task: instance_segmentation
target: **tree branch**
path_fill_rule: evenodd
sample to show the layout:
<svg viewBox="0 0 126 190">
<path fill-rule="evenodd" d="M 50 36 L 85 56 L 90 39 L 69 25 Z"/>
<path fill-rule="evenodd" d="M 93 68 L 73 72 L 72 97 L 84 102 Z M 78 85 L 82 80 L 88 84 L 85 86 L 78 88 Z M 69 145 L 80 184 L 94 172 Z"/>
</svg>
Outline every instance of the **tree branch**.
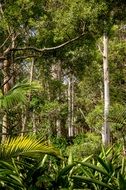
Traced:
<svg viewBox="0 0 126 190">
<path fill-rule="evenodd" d="M 74 38 L 70 40 L 69 40 L 66 42 L 54 47 L 46 48 L 39 49 L 39 48 L 29 46 L 31 47 L 14 48 L 11 48 L 10 51 L 24 51 L 31 50 L 42 53 L 43 52 L 55 50 L 59 49 L 75 41 L 79 39 L 83 36 L 84 36 L 84 31 L 81 35 Z"/>
<path fill-rule="evenodd" d="M 10 38 L 11 34 L 8 35 L 10 36 L 8 36 L 0 47 L 0 49 L 5 45 L 9 38 Z"/>
<path fill-rule="evenodd" d="M 11 80 L 12 76 L 12 74 L 9 78 L 9 79 L 6 80 L 1 86 L 1 88 Z"/>
<path fill-rule="evenodd" d="M 7 48 L 4 52 L 4 56 L 5 55 L 11 51 L 30 51 L 28 50 L 34 51 L 40 53 L 41 53 L 45 52 L 59 49 L 79 39 L 84 36 L 85 33 L 83 32 L 81 35 L 74 38 L 57 46 L 46 48 L 39 49 L 39 48 L 29 46 L 29 47 L 14 48 L 9 48 L 11 47 Z M 34 55 L 29 55 L 31 56 L 27 55 L 29 56 L 25 55 L 27 56 L 21 56 L 20 58 L 20 56 L 16 58 L 15 59 L 15 60 L 24 59 L 31 57 L 37 57 Z M 1 56 L 0 59 L 0 61 L 4 61 L 6 58 L 7 57 Z"/>
<path fill-rule="evenodd" d="M 102 57 L 103 55 L 104 57 L 103 52 L 99 44 L 97 45 L 98 49 L 102 55 Z"/>
</svg>

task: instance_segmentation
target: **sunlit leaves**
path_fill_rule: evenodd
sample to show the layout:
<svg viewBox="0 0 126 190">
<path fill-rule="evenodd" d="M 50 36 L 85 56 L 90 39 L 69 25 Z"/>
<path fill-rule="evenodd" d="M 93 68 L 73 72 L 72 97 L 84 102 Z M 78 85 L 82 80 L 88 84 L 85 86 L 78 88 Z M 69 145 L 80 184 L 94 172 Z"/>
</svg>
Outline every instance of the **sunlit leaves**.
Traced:
<svg viewBox="0 0 126 190">
<path fill-rule="evenodd" d="M 47 144 L 41 142 L 41 139 L 37 139 L 34 137 L 30 137 L 24 136 L 26 137 L 19 137 L 7 139 L 5 142 L 0 145 L 0 159 L 7 159 L 7 160 L 18 156 L 22 156 L 37 157 L 41 155 L 42 154 L 48 154 L 61 157 L 60 156 L 59 154 L 52 146 L 46 145 Z"/>
</svg>

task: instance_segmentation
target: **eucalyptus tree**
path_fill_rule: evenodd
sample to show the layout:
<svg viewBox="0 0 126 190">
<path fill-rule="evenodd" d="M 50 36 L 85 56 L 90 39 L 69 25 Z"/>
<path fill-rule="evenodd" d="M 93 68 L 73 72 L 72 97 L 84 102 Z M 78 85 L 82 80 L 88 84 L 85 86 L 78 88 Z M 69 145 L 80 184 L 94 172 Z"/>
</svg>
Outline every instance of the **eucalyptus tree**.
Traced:
<svg viewBox="0 0 126 190">
<path fill-rule="evenodd" d="M 110 102 L 109 87 L 109 77 L 108 60 L 108 37 L 113 25 L 116 24 L 117 20 L 121 20 L 120 15 L 120 10 L 121 12 L 123 11 L 122 6 L 125 6 L 125 4 L 122 0 L 122 2 L 112 2 L 108 3 L 106 0 L 105 2 L 107 9 L 107 10 L 104 14 L 104 20 L 105 24 L 104 29 L 104 33 L 103 44 L 104 48 L 103 55 L 103 61 L 104 79 L 104 119 L 103 136 L 102 138 L 103 144 L 108 145 L 110 142 L 110 131 L 108 122 Z"/>
<path fill-rule="evenodd" d="M 109 2 L 105 0 L 98 1 L 93 0 L 95 1 L 90 1 L 90 3 L 92 2 L 91 8 L 92 14 L 95 17 L 91 19 L 92 24 L 92 28 L 90 28 L 90 32 L 93 32 L 94 36 L 95 40 L 96 38 L 96 44 L 98 40 L 98 36 L 99 37 L 103 36 L 103 43 L 100 48 L 99 44 L 98 43 L 98 47 L 102 55 L 103 61 L 103 65 L 104 81 L 103 79 L 104 87 L 104 120 L 102 130 L 102 143 L 106 145 L 110 143 L 110 136 L 109 121 L 108 123 L 109 117 L 110 98 L 109 85 L 109 68 L 108 59 L 109 55 L 108 53 L 109 39 L 111 35 L 111 30 L 114 24 L 116 24 L 120 21 L 124 20 L 125 16 L 124 18 L 125 13 L 121 15 L 121 13 L 124 9 L 125 5 L 125 2 L 123 1 L 109 1 Z"/>
</svg>

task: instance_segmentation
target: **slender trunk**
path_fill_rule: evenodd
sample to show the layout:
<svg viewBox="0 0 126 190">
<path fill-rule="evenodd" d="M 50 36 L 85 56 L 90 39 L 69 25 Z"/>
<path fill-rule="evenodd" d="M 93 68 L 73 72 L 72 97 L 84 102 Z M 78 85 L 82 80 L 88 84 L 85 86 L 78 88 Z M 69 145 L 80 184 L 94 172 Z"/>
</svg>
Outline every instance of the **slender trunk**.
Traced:
<svg viewBox="0 0 126 190">
<path fill-rule="evenodd" d="M 30 85 L 32 83 L 33 79 L 34 67 L 34 58 L 32 58 L 31 66 L 30 71 L 30 81 L 29 79 Z"/>
<path fill-rule="evenodd" d="M 29 115 L 28 110 L 29 105 L 31 97 L 31 93 L 29 93 L 28 100 L 27 104 L 23 111 L 22 116 L 22 123 L 21 136 L 25 135 L 24 134 L 24 131 L 26 131 L 26 128 L 28 116 Z M 30 68 L 30 72 L 29 83 L 31 84 L 33 80 L 34 66 L 34 58 L 32 58 L 31 67 Z M 34 127 L 36 126 L 33 126 L 33 131 L 35 131 Z M 35 118 L 35 115 L 34 116 Z"/>
<path fill-rule="evenodd" d="M 63 136 L 62 135 L 62 130 L 61 123 L 60 112 L 61 110 L 59 106 L 58 112 L 58 114 L 59 112 L 58 117 L 56 121 L 57 135 L 59 137 Z M 61 63 L 60 60 L 57 64 L 57 80 L 61 81 Z M 58 92 L 57 99 L 60 104 L 61 96 L 61 89 L 59 86 Z"/>
<path fill-rule="evenodd" d="M 3 94 L 6 95 L 8 91 L 9 91 L 11 87 L 10 86 L 10 67 L 11 61 L 9 60 L 5 60 L 3 64 L 3 71 L 2 69 L 3 75 L 4 80 L 3 78 L 3 85 L 4 83 L 3 88 Z M 9 124 L 7 111 L 5 110 L 3 118 L 2 131 L 2 135 L 3 133 L 2 137 L 2 141 L 3 143 L 6 138 L 9 128 Z"/>
<path fill-rule="evenodd" d="M 61 137 L 62 135 L 61 126 L 61 122 L 60 118 L 57 118 L 56 123 L 57 133 L 57 137 Z"/>
<path fill-rule="evenodd" d="M 15 74 L 13 73 L 11 73 L 11 67 L 13 63 L 13 55 L 14 54 L 10 53 L 7 55 L 7 59 L 5 61 L 4 59 L 3 66 L 3 70 L 2 68 L 3 76 L 3 94 L 6 95 L 11 88 L 13 84 L 13 78 L 16 76 L 12 76 Z M 7 135 L 5 135 L 9 133 L 9 121 L 7 112 L 6 109 L 3 117 L 2 133 L 3 134 L 2 137 L 2 142 L 6 139 Z M 15 38 L 13 34 L 12 36 L 11 43 L 11 47 L 14 48 L 15 46 Z"/>
<path fill-rule="evenodd" d="M 34 110 L 33 109 L 32 118 L 32 123 L 33 127 L 32 125 L 33 134 L 36 134 L 37 130 L 36 125 L 36 119 Z"/>
<path fill-rule="evenodd" d="M 22 110 L 22 125 L 21 132 L 21 136 L 24 136 L 24 132 L 26 128 L 26 124 L 27 118 L 26 113 L 26 109 L 24 110 Z M 24 113 L 25 113 L 25 114 L 24 115 Z"/>
<path fill-rule="evenodd" d="M 3 64 L 3 78 L 4 76 L 3 82 L 4 86 L 3 84 L 3 94 L 6 95 L 8 91 L 9 91 L 11 87 L 10 86 L 10 78 L 11 80 L 10 71 L 10 60 L 5 60 Z"/>
<path fill-rule="evenodd" d="M 70 76 L 68 84 L 68 135 L 69 137 L 73 137 L 74 135 L 74 130 L 73 126 L 74 122 L 74 83 L 73 76 L 71 73 Z"/>
<path fill-rule="evenodd" d="M 75 131 L 74 133 L 74 76 L 72 74 L 71 88 L 71 122 L 72 130 L 73 132 L 72 132 L 74 136 Z"/>
<path fill-rule="evenodd" d="M 104 78 L 104 122 L 102 130 L 102 140 L 103 144 L 107 146 L 110 142 L 110 136 L 109 123 L 108 119 L 109 115 L 110 99 L 109 90 L 109 76 L 108 61 L 108 38 L 107 34 L 104 34 L 103 39 L 103 44 L 104 48 L 103 53 L 103 62 Z"/>
<path fill-rule="evenodd" d="M 72 78 L 69 78 L 68 85 L 68 137 L 72 136 L 71 135 L 71 80 L 70 79 Z"/>
<path fill-rule="evenodd" d="M 60 60 L 54 65 L 52 65 L 52 79 L 59 81 L 61 81 L 61 61 Z M 60 114 L 60 110 L 61 112 L 60 108 L 60 106 L 57 111 L 57 115 L 55 119 L 56 119 L 55 122 L 56 129 L 57 137 L 61 137 L 62 133 L 61 121 Z M 56 95 L 57 100 L 59 103 L 60 105 L 61 95 L 61 89 L 59 86 L 58 91 Z"/>
<path fill-rule="evenodd" d="M 35 111 L 33 109 L 32 118 L 32 129 L 34 134 L 36 134 L 37 130 L 35 121 L 36 119 L 35 115 Z M 32 60 L 30 72 L 30 84 L 31 84 L 33 80 L 34 68 L 34 58 L 32 58 Z M 31 96 L 31 92 L 29 95 L 29 101 L 30 103 Z"/>
<path fill-rule="evenodd" d="M 4 142 L 7 136 L 8 126 L 8 116 L 6 112 L 5 111 L 2 121 L 3 119 L 2 126 L 2 137 L 1 142 Z"/>
</svg>

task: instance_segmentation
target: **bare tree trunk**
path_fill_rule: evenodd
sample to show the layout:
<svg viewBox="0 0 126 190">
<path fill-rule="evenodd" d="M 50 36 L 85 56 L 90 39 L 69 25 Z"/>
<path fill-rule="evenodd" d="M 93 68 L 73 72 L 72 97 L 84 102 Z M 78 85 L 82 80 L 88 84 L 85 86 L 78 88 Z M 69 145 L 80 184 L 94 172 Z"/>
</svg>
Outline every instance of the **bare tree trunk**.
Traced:
<svg viewBox="0 0 126 190">
<path fill-rule="evenodd" d="M 103 62 L 104 78 L 104 123 L 102 129 L 102 141 L 104 145 L 108 145 L 110 142 L 110 136 L 109 123 L 108 119 L 109 115 L 110 99 L 109 90 L 109 76 L 108 61 L 108 37 L 106 33 L 105 33 L 103 37 L 103 48 L 104 46 L 103 53 Z"/>
<path fill-rule="evenodd" d="M 27 115 L 26 117 L 27 114 L 26 111 L 27 113 L 26 107 L 23 111 L 22 109 L 22 125 L 21 132 L 21 136 L 24 136 L 24 132 L 26 128 Z"/>
<path fill-rule="evenodd" d="M 1 142 L 3 143 L 5 140 L 7 136 L 8 126 L 8 117 L 7 113 L 5 113 L 2 120 L 3 120 L 2 125 L 2 137 Z"/>
<path fill-rule="evenodd" d="M 30 81 L 29 79 L 30 85 L 32 83 L 33 79 L 34 67 L 34 58 L 32 58 L 31 66 L 30 71 Z"/>
<path fill-rule="evenodd" d="M 60 60 L 54 65 L 52 65 L 52 78 L 56 80 L 61 81 L 61 72 L 62 74 L 61 67 L 61 61 Z M 59 115 L 61 110 L 60 111 L 60 106 L 57 111 L 58 113 L 56 119 L 56 123 L 55 121 L 56 127 L 57 137 L 61 137 L 62 135 L 62 134 L 61 119 Z M 57 95 L 57 100 L 60 104 L 61 96 L 61 91 L 60 87 L 59 87 Z"/>
<path fill-rule="evenodd" d="M 62 135 L 61 126 L 61 122 L 60 118 L 57 118 L 56 123 L 57 133 L 57 137 L 61 137 Z"/>
<path fill-rule="evenodd" d="M 75 131 L 74 133 L 74 76 L 72 73 L 71 89 L 71 122 L 72 130 L 73 132 L 72 132 L 74 136 Z"/>
<path fill-rule="evenodd" d="M 6 95 L 8 91 L 9 91 L 11 87 L 10 84 L 10 78 L 11 80 L 10 75 L 10 67 L 11 61 L 9 60 L 5 60 L 3 63 L 3 71 L 2 69 L 3 75 L 3 79 L 4 77 L 3 82 L 3 94 Z M 8 132 L 9 127 L 8 116 L 7 111 L 5 111 L 3 118 L 2 132 L 3 136 L 2 134 L 2 140 L 0 141 L 4 142 L 4 139 L 5 141 L 7 135 L 6 135 Z"/>
<path fill-rule="evenodd" d="M 33 109 L 32 118 L 32 125 L 33 133 L 36 134 L 37 130 L 36 125 L 36 121 L 35 123 L 36 117 L 35 112 Z M 30 72 L 30 84 L 31 84 L 33 80 L 34 68 L 34 58 L 32 58 L 32 60 Z M 29 101 L 30 103 L 31 95 L 31 94 L 29 94 Z"/>
<path fill-rule="evenodd" d="M 29 93 L 28 100 L 28 102 L 26 106 L 23 111 L 22 116 L 22 123 L 21 136 L 25 135 L 24 134 L 24 131 L 26 131 L 26 128 L 28 116 L 29 114 L 28 113 L 28 109 L 31 97 L 31 93 Z M 34 58 L 32 58 L 31 67 L 30 68 L 30 72 L 29 83 L 31 84 L 33 80 L 34 66 Z M 33 125 L 33 131 L 35 131 L 35 123 Z M 33 120 L 35 119 L 35 114 L 34 112 L 33 114 L 34 116 L 33 117 L 34 119 L 31 121 L 35 122 Z"/>
<path fill-rule="evenodd" d="M 13 55 L 12 53 L 8 53 L 7 55 L 7 59 L 5 61 L 4 59 L 3 66 L 3 70 L 2 68 L 3 76 L 3 94 L 6 95 L 11 88 L 13 84 L 13 82 L 12 84 L 13 80 L 12 78 L 14 74 L 13 71 L 11 74 L 11 68 L 13 61 Z M 5 113 L 3 117 L 3 120 L 2 133 L 5 134 L 3 133 L 7 134 L 9 130 L 9 123 L 7 111 L 5 111 Z M 11 47 L 14 48 L 15 46 L 15 39 L 16 39 L 14 35 L 12 35 L 11 38 Z M 2 142 L 6 139 L 6 135 L 3 135 L 2 136 Z"/>
<path fill-rule="evenodd" d="M 69 137 L 73 137 L 74 135 L 74 130 L 73 126 L 74 122 L 74 81 L 73 74 L 70 74 L 70 76 L 68 84 L 68 135 Z"/>
<path fill-rule="evenodd" d="M 36 134 L 37 130 L 36 125 L 36 119 L 34 110 L 33 109 L 32 117 L 32 121 L 33 127 L 32 125 L 33 134 Z"/>
<path fill-rule="evenodd" d="M 63 136 L 62 135 L 61 119 L 59 115 L 61 110 L 60 107 L 59 108 L 58 113 L 59 111 L 58 117 L 56 121 L 57 135 L 59 137 Z M 61 81 L 61 62 L 60 60 L 57 64 L 57 80 Z M 61 89 L 60 87 L 58 92 L 57 99 L 60 104 L 61 96 Z"/>
</svg>

